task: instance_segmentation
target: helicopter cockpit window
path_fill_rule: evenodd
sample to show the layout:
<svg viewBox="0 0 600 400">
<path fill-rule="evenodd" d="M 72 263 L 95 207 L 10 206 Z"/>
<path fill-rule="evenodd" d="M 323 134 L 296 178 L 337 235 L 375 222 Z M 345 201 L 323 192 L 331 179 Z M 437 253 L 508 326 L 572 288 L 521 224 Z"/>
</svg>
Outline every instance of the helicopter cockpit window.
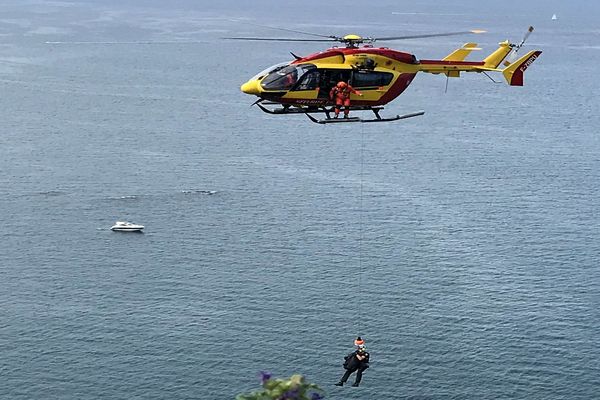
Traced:
<svg viewBox="0 0 600 400">
<path fill-rule="evenodd" d="M 365 88 L 386 86 L 389 85 L 393 78 L 393 74 L 387 72 L 365 71 L 360 71 L 353 73 L 352 86 L 356 88 Z"/>
<path fill-rule="evenodd" d="M 316 66 L 309 64 L 298 64 L 300 65 L 292 64 L 294 65 L 289 65 L 279 70 L 275 70 L 265 77 L 261 83 L 262 87 L 267 90 L 290 90 L 298 81 L 303 75 L 312 70 L 316 69 Z"/>
<path fill-rule="evenodd" d="M 299 83 L 299 84 L 294 87 L 293 91 L 314 90 L 319 87 L 320 75 L 319 71 L 315 69 L 311 71 L 304 74 Z"/>
</svg>

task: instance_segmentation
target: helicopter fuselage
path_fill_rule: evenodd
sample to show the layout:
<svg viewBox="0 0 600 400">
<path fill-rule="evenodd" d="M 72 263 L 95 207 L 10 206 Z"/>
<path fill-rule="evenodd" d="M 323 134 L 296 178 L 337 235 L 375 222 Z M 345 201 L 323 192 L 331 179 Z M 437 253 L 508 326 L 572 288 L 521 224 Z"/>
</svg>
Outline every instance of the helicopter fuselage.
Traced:
<svg viewBox="0 0 600 400">
<path fill-rule="evenodd" d="M 501 72 L 510 86 L 523 86 L 523 73 L 542 53 L 538 50 L 531 51 L 515 61 L 505 63 L 505 68 L 499 69 L 500 65 L 516 46 L 508 41 L 499 43 L 499 47 L 482 61 L 463 61 L 472 50 L 479 50 L 474 43 L 467 43 L 441 60 L 419 60 L 412 54 L 383 47 L 375 48 L 368 45 L 361 47 L 350 45 L 344 48 L 333 48 L 304 57 L 297 57 L 294 61 L 276 65 L 260 73 L 241 86 L 243 93 L 259 96 L 259 101 L 266 101 L 284 105 L 283 114 L 288 109 L 284 107 L 294 106 L 304 110 L 308 108 L 331 106 L 330 91 L 338 82 L 343 81 L 360 91 L 363 95 L 351 94 L 352 105 L 365 108 L 380 107 L 392 101 L 406 90 L 418 72 L 445 75 L 449 78 L 459 78 L 462 72 L 475 72 L 480 73 Z"/>
<path fill-rule="evenodd" d="M 340 81 L 345 81 L 361 92 L 363 96 L 351 95 L 352 103 L 356 105 L 373 106 L 384 105 L 396 98 L 409 86 L 419 69 L 419 62 L 414 55 L 386 48 L 365 47 L 333 48 L 297 59 L 289 63 L 274 66 L 246 82 L 240 89 L 245 93 L 255 95 L 263 99 L 278 103 L 307 106 L 320 106 L 330 104 L 329 91 Z"/>
</svg>

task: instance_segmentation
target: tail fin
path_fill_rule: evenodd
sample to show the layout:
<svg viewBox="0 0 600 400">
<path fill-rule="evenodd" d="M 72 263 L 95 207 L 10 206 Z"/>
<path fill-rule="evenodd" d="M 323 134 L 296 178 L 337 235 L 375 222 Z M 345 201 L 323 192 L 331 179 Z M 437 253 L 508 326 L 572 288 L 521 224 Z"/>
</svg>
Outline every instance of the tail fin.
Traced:
<svg viewBox="0 0 600 400">
<path fill-rule="evenodd" d="M 526 69 L 539 57 L 542 52 L 543 51 L 535 50 L 529 52 L 507 67 L 502 71 L 505 78 L 509 85 L 514 86 L 523 86 L 523 76 Z"/>
<path fill-rule="evenodd" d="M 506 41 L 499 43 L 499 48 L 484 59 L 484 67 L 489 68 L 497 68 L 500 64 L 507 56 L 511 52 L 512 48 L 509 41 Z"/>
<path fill-rule="evenodd" d="M 478 48 L 476 43 L 465 43 L 462 47 L 456 50 L 444 58 L 442 59 L 445 61 L 464 61 L 469 54 L 474 50 L 482 50 Z"/>
</svg>

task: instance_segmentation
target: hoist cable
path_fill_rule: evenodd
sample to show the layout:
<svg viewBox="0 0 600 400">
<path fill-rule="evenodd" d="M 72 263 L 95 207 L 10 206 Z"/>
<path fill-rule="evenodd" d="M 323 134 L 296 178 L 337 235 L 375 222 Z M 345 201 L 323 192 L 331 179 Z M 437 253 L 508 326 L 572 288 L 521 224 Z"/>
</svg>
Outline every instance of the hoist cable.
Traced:
<svg viewBox="0 0 600 400">
<path fill-rule="evenodd" d="M 364 237 L 363 222 L 363 216 L 364 212 L 363 207 L 363 192 L 364 180 L 363 176 L 364 172 L 364 126 L 361 130 L 360 147 L 360 177 L 359 212 L 359 246 L 358 285 L 359 294 L 362 290 L 363 259 L 363 241 Z M 357 308 L 358 308 L 358 317 L 356 318 L 357 324 L 357 336 L 361 336 L 362 306 L 362 302 L 359 297 Z"/>
</svg>

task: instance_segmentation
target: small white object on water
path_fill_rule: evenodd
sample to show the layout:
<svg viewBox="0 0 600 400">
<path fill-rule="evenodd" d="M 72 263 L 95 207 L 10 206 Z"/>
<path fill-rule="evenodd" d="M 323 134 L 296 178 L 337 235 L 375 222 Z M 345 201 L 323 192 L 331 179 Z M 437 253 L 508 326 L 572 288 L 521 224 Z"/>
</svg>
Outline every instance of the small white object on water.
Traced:
<svg viewBox="0 0 600 400">
<path fill-rule="evenodd" d="M 134 224 L 126 221 L 117 221 L 111 228 L 111 230 L 115 231 L 132 232 L 138 232 L 144 229 L 143 225 Z"/>
</svg>

